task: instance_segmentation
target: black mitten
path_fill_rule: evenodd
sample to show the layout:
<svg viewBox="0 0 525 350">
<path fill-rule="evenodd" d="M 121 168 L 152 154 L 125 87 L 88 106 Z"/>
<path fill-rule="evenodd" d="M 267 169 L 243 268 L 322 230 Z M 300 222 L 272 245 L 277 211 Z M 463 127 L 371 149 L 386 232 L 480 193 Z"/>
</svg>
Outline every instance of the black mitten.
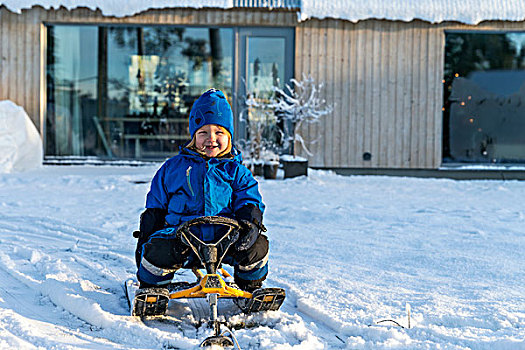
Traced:
<svg viewBox="0 0 525 350">
<path fill-rule="evenodd" d="M 141 258 L 142 251 L 142 247 L 148 240 L 151 235 L 155 232 L 165 227 L 165 217 L 167 213 L 167 210 L 155 208 L 148 208 L 141 214 L 140 221 L 140 231 L 133 231 L 133 236 L 138 239 L 135 255 L 136 262 L 137 268 L 139 267 Z"/>
<path fill-rule="evenodd" d="M 262 223 L 262 213 L 260 209 L 256 206 L 252 204 L 248 204 L 239 209 L 235 214 L 237 220 L 238 220 L 241 227 L 240 232 L 240 236 L 238 240 L 235 245 L 235 248 L 240 251 L 247 250 L 252 247 L 255 242 L 261 233 L 261 232 L 266 232 L 266 229 Z"/>
<path fill-rule="evenodd" d="M 167 214 L 167 210 L 158 208 L 148 208 L 141 214 L 140 221 L 140 227 L 139 231 L 134 231 L 134 237 L 144 239 L 148 237 L 153 233 L 165 227 L 165 218 Z"/>
<path fill-rule="evenodd" d="M 244 220 L 240 220 L 239 223 L 241 226 L 240 232 L 240 236 L 238 240 L 235 245 L 235 248 L 239 251 L 243 251 L 247 250 L 252 247 L 255 242 L 259 236 L 261 231 L 256 225 L 248 221 Z"/>
</svg>

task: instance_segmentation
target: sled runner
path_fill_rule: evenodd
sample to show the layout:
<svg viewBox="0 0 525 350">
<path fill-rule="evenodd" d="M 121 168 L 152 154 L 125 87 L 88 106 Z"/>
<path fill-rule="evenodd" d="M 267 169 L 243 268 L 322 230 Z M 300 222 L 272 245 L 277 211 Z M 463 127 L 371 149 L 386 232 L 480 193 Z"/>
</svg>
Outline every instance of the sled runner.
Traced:
<svg viewBox="0 0 525 350">
<path fill-rule="evenodd" d="M 197 279 L 195 283 L 185 282 L 178 282 L 172 283 L 162 288 L 145 288 L 137 290 L 132 303 L 130 302 L 131 298 L 130 288 L 134 282 L 130 280 L 125 282 L 125 289 L 133 316 L 145 317 L 150 316 L 162 316 L 167 312 L 169 299 L 203 298 L 207 300 L 209 308 L 209 326 L 213 328 L 214 335 L 207 338 L 201 343 L 201 347 L 216 345 L 224 347 L 234 347 L 232 332 L 229 337 L 221 333 L 221 323 L 218 318 L 218 303 L 220 299 L 232 299 L 242 312 L 248 314 L 261 311 L 278 310 L 284 301 L 285 297 L 285 290 L 280 288 L 261 288 L 251 292 L 241 290 L 233 283 L 224 281 L 231 278 L 227 271 L 220 267 L 223 259 L 231 245 L 235 243 L 239 237 L 239 225 L 237 221 L 229 218 L 214 216 L 207 216 L 194 219 L 183 224 L 177 229 L 177 235 L 184 244 L 188 245 L 198 258 L 201 265 L 192 269 Z M 191 232 L 191 227 L 210 224 L 225 227 L 226 231 L 218 241 L 211 243 L 204 243 Z M 205 273 L 200 270 L 205 269 Z"/>
</svg>

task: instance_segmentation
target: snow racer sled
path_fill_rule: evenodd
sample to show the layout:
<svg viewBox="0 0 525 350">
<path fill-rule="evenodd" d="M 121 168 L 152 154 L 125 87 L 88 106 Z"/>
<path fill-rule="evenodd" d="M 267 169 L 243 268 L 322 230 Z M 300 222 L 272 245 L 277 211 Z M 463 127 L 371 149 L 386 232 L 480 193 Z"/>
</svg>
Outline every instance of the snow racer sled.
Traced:
<svg viewBox="0 0 525 350">
<path fill-rule="evenodd" d="M 251 293 L 240 289 L 233 283 L 226 283 L 223 279 L 232 277 L 221 267 L 221 263 L 231 245 L 238 241 L 240 225 L 236 220 L 217 216 L 205 216 L 191 220 L 180 225 L 176 234 L 185 245 L 189 246 L 200 262 L 200 265 L 191 269 L 197 278 L 197 282 L 174 282 L 163 288 L 146 288 L 138 290 L 134 297 L 131 309 L 132 315 L 141 317 L 154 316 L 161 316 L 166 313 L 170 299 L 195 298 L 206 298 L 209 306 L 210 315 L 208 325 L 214 329 L 214 335 L 207 338 L 201 343 L 201 347 L 216 345 L 223 347 L 233 347 L 234 343 L 231 337 L 223 335 L 220 329 L 221 323 L 218 317 L 218 301 L 223 298 L 233 299 L 241 311 L 247 314 L 261 311 L 278 310 L 285 299 L 285 290 L 280 288 L 260 288 Z M 207 243 L 200 240 L 190 229 L 195 226 L 212 224 L 226 228 L 224 235 L 215 242 Z M 129 301 L 128 288 L 125 288 Z M 200 270 L 205 268 L 205 274 Z M 126 284 L 130 283 L 129 279 Z"/>
</svg>

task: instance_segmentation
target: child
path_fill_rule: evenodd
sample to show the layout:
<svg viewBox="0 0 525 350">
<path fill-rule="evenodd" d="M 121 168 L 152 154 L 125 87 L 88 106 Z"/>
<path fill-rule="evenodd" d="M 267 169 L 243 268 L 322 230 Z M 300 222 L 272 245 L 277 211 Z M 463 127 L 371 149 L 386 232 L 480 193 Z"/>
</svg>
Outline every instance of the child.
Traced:
<svg viewBox="0 0 525 350">
<path fill-rule="evenodd" d="M 141 288 L 162 287 L 170 282 L 176 270 L 184 266 L 192 250 L 175 237 L 176 228 L 182 223 L 201 216 L 222 216 L 237 219 L 241 224 L 240 238 L 229 250 L 223 261 L 234 266 L 234 279 L 239 288 L 250 291 L 260 288 L 267 275 L 268 245 L 267 237 L 260 232 L 266 230 L 262 224 L 264 205 L 258 189 L 258 183 L 247 168 L 241 164 L 241 154 L 235 148 L 232 142 L 233 128 L 233 115 L 230 105 L 221 91 L 210 89 L 200 96 L 193 104 L 189 118 L 189 128 L 192 139 L 181 150 L 179 154 L 166 161 L 154 176 L 146 201 L 146 210 L 141 214 L 139 239 L 136 252 L 136 258 L 138 269 L 137 275 Z M 204 241 L 213 241 L 214 231 L 202 229 L 200 238 Z"/>
</svg>

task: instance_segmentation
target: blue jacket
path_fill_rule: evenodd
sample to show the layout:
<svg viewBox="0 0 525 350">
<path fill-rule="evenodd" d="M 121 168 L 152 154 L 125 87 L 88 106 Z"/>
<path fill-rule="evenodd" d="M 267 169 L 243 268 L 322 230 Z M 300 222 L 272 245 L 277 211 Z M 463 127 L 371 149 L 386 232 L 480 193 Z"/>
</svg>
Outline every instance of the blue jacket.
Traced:
<svg viewBox="0 0 525 350">
<path fill-rule="evenodd" d="M 233 147 L 233 158 L 206 158 L 194 151 L 186 148 L 181 148 L 181 152 L 164 163 L 154 176 L 146 201 L 146 208 L 158 208 L 167 210 L 166 223 L 170 226 L 175 227 L 196 217 L 216 215 L 234 218 L 237 211 L 248 203 L 256 206 L 263 212 L 265 207 L 258 189 L 258 183 L 248 169 L 241 162 L 241 154 Z M 203 232 L 200 238 L 206 241 L 213 239 L 210 234 Z"/>
</svg>

